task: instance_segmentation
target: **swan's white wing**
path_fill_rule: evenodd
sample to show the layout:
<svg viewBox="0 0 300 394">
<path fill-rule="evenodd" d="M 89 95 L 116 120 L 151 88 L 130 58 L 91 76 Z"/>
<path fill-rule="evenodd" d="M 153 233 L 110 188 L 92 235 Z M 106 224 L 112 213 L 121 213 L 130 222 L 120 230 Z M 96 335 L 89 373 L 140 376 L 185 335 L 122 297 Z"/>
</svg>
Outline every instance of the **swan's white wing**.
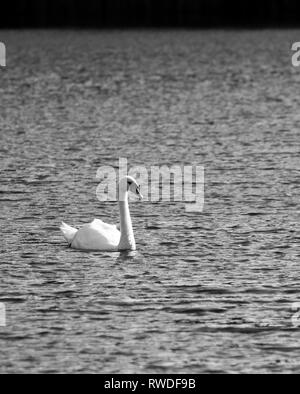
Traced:
<svg viewBox="0 0 300 394">
<path fill-rule="evenodd" d="M 121 236 L 120 232 L 116 226 L 107 224 L 100 220 L 96 219 L 90 224 L 86 225 L 79 230 L 76 235 L 72 243 L 72 247 L 76 249 L 84 250 L 105 251 L 114 251 L 118 250 L 119 245 Z"/>
<path fill-rule="evenodd" d="M 96 219 L 92 222 L 92 224 L 93 226 L 100 227 L 109 231 L 109 230 L 113 230 L 117 229 L 117 226 L 115 225 L 108 224 L 103 222 L 102 220 Z"/>
</svg>

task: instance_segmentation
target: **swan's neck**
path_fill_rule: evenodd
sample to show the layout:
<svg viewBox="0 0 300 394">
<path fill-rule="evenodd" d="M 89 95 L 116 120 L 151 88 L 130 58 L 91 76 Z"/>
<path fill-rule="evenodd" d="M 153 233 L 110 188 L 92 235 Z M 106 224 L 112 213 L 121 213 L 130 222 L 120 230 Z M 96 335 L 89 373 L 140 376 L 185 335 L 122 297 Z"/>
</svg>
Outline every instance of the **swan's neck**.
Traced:
<svg viewBox="0 0 300 394">
<path fill-rule="evenodd" d="M 121 229 L 121 237 L 120 241 L 119 248 L 120 251 L 131 250 L 136 250 L 136 246 L 133 229 L 130 213 L 129 208 L 128 197 L 128 193 L 126 192 L 119 202 L 120 213 Z"/>
</svg>

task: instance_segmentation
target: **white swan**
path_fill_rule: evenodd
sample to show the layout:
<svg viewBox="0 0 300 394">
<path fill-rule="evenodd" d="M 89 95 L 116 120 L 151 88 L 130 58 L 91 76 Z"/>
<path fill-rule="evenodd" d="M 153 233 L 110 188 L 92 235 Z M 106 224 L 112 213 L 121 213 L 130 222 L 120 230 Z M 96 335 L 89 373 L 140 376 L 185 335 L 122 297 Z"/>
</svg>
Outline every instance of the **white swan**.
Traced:
<svg viewBox="0 0 300 394">
<path fill-rule="evenodd" d="M 119 205 L 120 213 L 120 223 L 121 221 L 120 232 L 117 226 L 106 224 L 100 220 L 96 219 L 91 223 L 84 226 L 79 230 L 71 227 L 64 223 L 59 227 L 70 247 L 74 249 L 86 251 L 136 251 L 136 246 L 132 224 L 129 208 L 128 197 L 128 192 L 130 191 L 138 196 L 141 200 L 143 197 L 140 191 L 140 187 L 134 178 L 127 176 L 120 181 Z"/>
</svg>

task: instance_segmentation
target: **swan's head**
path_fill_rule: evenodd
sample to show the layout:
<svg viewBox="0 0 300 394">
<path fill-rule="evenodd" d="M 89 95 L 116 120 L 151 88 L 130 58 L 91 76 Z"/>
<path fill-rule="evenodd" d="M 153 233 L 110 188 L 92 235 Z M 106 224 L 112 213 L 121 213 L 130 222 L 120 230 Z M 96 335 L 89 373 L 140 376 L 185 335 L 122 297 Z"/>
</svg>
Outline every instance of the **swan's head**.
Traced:
<svg viewBox="0 0 300 394">
<path fill-rule="evenodd" d="M 123 178 L 121 182 L 124 186 L 126 185 L 127 190 L 135 195 L 141 200 L 143 199 L 143 195 L 141 193 L 141 187 L 133 177 L 128 176 L 124 178 Z"/>
</svg>

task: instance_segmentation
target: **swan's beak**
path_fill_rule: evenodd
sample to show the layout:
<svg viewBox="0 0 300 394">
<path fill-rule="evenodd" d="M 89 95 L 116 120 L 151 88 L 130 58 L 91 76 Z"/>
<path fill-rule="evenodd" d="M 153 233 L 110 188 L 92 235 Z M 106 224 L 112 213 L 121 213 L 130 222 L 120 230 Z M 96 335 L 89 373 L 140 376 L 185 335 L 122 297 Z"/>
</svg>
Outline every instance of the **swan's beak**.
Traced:
<svg viewBox="0 0 300 394">
<path fill-rule="evenodd" d="M 140 192 L 139 194 L 139 200 L 142 201 L 144 197 L 143 196 Z"/>
<path fill-rule="evenodd" d="M 139 198 L 140 201 L 144 200 L 143 199 L 143 195 L 141 193 L 141 186 L 138 186 L 137 189 L 137 194 Z"/>
</svg>

